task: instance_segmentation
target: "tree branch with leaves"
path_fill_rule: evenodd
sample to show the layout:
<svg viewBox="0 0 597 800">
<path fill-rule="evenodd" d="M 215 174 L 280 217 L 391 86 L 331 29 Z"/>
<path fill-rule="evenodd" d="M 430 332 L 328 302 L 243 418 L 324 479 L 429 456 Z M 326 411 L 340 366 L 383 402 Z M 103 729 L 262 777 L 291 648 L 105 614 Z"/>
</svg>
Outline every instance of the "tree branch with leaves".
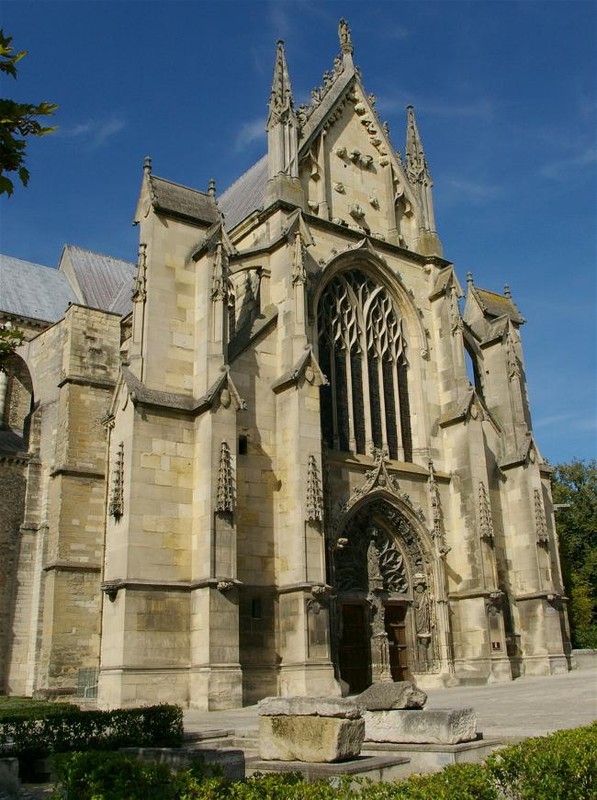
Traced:
<svg viewBox="0 0 597 800">
<path fill-rule="evenodd" d="M 9 177 L 8 173 L 16 173 L 24 187 L 28 184 L 29 172 L 25 165 L 25 158 L 28 139 L 33 136 L 43 136 L 55 129 L 44 125 L 36 118 L 50 116 L 56 111 L 57 105 L 47 102 L 37 104 L 21 103 L 8 99 L 0 99 L 0 194 L 12 195 L 14 188 L 13 176 Z M 26 50 L 15 52 L 12 46 L 12 37 L 5 35 L 4 31 L 0 29 L 0 72 L 17 79 L 17 64 L 27 54 Z"/>
<path fill-rule="evenodd" d="M 552 496 L 557 508 L 556 522 L 565 590 L 569 598 L 569 610 L 573 642 L 576 647 L 597 648 L 597 461 L 593 460 L 587 462 L 574 460 L 570 463 L 556 465 L 552 483 Z"/>
</svg>

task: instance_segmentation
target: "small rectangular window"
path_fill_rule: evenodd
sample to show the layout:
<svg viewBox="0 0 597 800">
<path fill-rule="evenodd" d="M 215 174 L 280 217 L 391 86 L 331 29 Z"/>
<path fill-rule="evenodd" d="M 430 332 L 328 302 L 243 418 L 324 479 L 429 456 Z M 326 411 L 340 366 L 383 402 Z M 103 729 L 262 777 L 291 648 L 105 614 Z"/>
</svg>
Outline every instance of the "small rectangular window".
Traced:
<svg viewBox="0 0 597 800">
<path fill-rule="evenodd" d="M 248 437 L 245 435 L 240 435 L 238 438 L 238 455 L 246 455 L 248 451 Z"/>
<path fill-rule="evenodd" d="M 254 597 L 252 600 L 251 611 L 253 619 L 261 619 L 262 610 L 261 607 L 261 597 Z"/>
</svg>

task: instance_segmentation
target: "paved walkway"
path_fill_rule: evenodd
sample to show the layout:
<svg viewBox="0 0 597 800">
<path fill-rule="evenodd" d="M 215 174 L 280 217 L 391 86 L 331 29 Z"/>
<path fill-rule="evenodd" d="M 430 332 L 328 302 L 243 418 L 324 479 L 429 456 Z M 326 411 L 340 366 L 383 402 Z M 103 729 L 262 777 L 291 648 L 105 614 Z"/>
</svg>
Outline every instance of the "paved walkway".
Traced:
<svg viewBox="0 0 597 800">
<path fill-rule="evenodd" d="M 524 677 L 508 683 L 485 686 L 463 687 L 429 690 L 427 708 L 456 707 L 474 707 L 478 717 L 478 729 L 486 738 L 515 739 L 544 735 L 559 729 L 572 728 L 590 723 L 597 718 L 597 669 L 575 671 L 560 675 L 541 677 Z M 184 713 L 185 730 L 189 731 L 232 730 L 239 732 L 257 730 L 257 705 L 235 710 L 206 712 L 190 710 Z"/>
</svg>

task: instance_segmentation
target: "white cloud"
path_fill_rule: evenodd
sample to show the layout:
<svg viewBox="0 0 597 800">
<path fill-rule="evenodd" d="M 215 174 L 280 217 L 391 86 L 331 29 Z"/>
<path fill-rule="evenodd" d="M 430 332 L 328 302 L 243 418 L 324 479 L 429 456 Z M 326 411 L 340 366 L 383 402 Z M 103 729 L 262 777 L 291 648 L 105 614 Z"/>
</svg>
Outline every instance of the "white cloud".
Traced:
<svg viewBox="0 0 597 800">
<path fill-rule="evenodd" d="M 125 120 L 115 115 L 102 120 L 91 119 L 77 124 L 71 127 L 66 126 L 60 127 L 59 134 L 65 137 L 76 139 L 90 149 L 95 149 L 101 147 L 113 136 L 125 128 L 127 124 Z"/>
<path fill-rule="evenodd" d="M 235 139 L 234 148 L 237 153 L 246 149 L 253 143 L 265 138 L 265 122 L 262 116 L 258 118 L 241 124 L 240 128 Z"/>
<path fill-rule="evenodd" d="M 284 38 L 292 31 L 291 10 L 289 3 L 285 0 L 270 0 L 269 5 L 269 11 L 270 23 L 277 38 Z"/>
<path fill-rule="evenodd" d="M 569 177 L 570 173 L 597 164 L 597 147 L 592 146 L 579 153 L 546 163 L 540 169 L 540 175 L 545 178 L 553 180 L 558 180 Z"/>
<path fill-rule="evenodd" d="M 593 431 L 597 429 L 597 415 L 595 414 L 586 417 L 569 414 L 555 414 L 536 419 L 533 426 L 535 429 L 556 427 L 560 427 L 564 426 L 570 430 L 579 431 Z"/>
<path fill-rule="evenodd" d="M 442 179 L 442 186 L 444 191 L 451 191 L 461 196 L 465 196 L 469 200 L 476 203 L 484 203 L 492 200 L 500 194 L 500 189 L 493 183 L 486 183 L 454 178 L 446 177 Z"/>
<path fill-rule="evenodd" d="M 493 103 L 488 99 L 481 99 L 468 103 L 460 103 L 429 99 L 416 101 L 403 95 L 399 97 L 377 97 L 377 107 L 382 113 L 387 114 L 405 110 L 407 105 L 412 102 L 416 112 L 430 115 L 456 118 L 475 118 L 488 119 L 494 116 L 495 108 Z"/>
</svg>

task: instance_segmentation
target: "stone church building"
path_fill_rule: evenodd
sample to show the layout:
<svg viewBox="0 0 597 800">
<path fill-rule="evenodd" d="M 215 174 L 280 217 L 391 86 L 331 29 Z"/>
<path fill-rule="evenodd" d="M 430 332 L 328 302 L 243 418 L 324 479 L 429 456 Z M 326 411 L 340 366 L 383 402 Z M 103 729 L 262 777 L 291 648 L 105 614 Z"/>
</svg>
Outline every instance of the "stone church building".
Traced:
<svg viewBox="0 0 597 800">
<path fill-rule="evenodd" d="M 413 108 L 407 108 L 405 150 L 397 152 L 354 63 L 350 30 L 340 22 L 340 52 L 308 105 L 295 108 L 283 43 L 277 45 L 267 127 L 267 154 L 224 192 L 196 190 L 156 176 L 146 159 L 136 214 L 140 240 L 136 265 L 66 246 L 57 270 L 2 257 L 1 318 L 24 330 L 28 339 L 0 378 L 0 576 L 0 677 L 4 693 L 94 697 L 102 708 L 168 701 L 202 709 L 234 708 L 269 695 L 329 695 L 359 691 L 373 682 L 411 678 L 423 687 L 501 681 L 568 670 L 569 642 L 547 466 L 532 436 L 520 332 L 524 320 L 510 294 L 479 288 L 469 274 L 464 288 L 444 255 L 434 219 L 432 182 Z"/>
</svg>

